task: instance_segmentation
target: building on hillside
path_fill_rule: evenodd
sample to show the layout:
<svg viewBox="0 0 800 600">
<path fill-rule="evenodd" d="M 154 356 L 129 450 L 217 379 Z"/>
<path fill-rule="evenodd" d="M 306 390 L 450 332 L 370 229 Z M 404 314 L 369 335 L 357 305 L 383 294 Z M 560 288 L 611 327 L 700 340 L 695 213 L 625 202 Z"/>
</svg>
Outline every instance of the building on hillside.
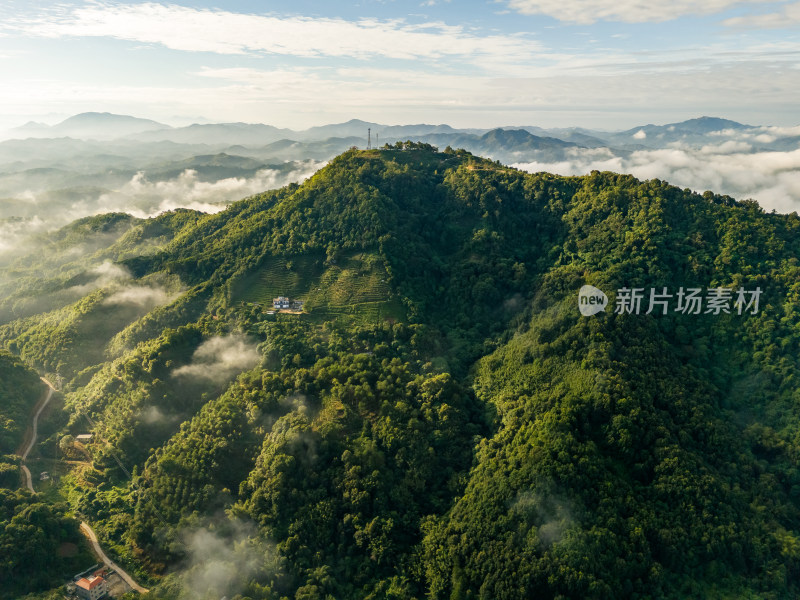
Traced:
<svg viewBox="0 0 800 600">
<path fill-rule="evenodd" d="M 96 600 L 106 596 L 108 592 L 108 586 L 106 580 L 101 576 L 93 575 L 87 578 L 82 578 L 75 582 L 76 590 L 79 597 L 89 600 Z"/>
<path fill-rule="evenodd" d="M 304 300 L 293 300 L 291 303 L 291 308 L 295 310 L 302 310 L 304 304 Z"/>
<path fill-rule="evenodd" d="M 290 301 L 288 297 L 280 296 L 273 299 L 273 307 L 277 309 L 290 309 Z"/>
<path fill-rule="evenodd" d="M 76 441 L 83 443 L 87 443 L 87 442 L 91 441 L 93 434 L 89 433 L 90 434 L 80 434 L 75 437 Z"/>
</svg>

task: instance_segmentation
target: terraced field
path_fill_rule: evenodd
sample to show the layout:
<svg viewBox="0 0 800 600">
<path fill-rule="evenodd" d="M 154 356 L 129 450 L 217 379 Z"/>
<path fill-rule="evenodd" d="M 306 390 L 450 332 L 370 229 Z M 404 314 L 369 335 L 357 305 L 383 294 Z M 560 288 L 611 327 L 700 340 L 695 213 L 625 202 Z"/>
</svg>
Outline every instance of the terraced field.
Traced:
<svg viewBox="0 0 800 600">
<path fill-rule="evenodd" d="M 393 296 L 382 261 L 376 255 L 357 253 L 339 259 L 335 264 L 326 263 L 323 256 L 269 257 L 256 271 L 239 281 L 234 287 L 234 301 L 249 302 L 270 305 L 275 296 L 284 296 L 305 301 L 304 310 L 314 320 L 348 319 L 366 323 L 379 322 L 388 318 L 400 319 L 404 312 L 402 304 Z"/>
<path fill-rule="evenodd" d="M 293 299 L 304 297 L 314 282 L 318 280 L 324 271 L 324 256 L 295 256 L 291 257 L 271 257 L 257 270 L 239 281 L 235 287 L 235 297 L 237 301 L 265 303 L 271 304 L 273 298 L 277 296 L 288 296 Z"/>
</svg>

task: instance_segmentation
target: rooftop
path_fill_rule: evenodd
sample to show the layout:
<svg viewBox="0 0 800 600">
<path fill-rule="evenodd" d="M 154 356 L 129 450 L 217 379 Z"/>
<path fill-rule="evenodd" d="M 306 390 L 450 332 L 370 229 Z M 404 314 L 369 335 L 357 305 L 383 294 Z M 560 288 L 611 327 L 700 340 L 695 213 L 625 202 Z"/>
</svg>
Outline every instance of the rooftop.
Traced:
<svg viewBox="0 0 800 600">
<path fill-rule="evenodd" d="M 84 589 L 89 590 L 93 589 L 104 582 L 103 578 L 99 576 L 92 576 L 88 578 L 82 578 L 75 583 L 76 586 Z"/>
</svg>

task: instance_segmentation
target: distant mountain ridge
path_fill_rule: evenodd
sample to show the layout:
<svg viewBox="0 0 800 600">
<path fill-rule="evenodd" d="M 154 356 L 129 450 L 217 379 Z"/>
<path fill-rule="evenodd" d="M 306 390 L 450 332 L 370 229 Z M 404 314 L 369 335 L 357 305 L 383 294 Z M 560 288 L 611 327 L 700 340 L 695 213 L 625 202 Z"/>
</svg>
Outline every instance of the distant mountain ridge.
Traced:
<svg viewBox="0 0 800 600">
<path fill-rule="evenodd" d="M 121 115 L 109 113 L 88 112 L 72 116 L 53 126 L 49 126 L 35 122 L 31 122 L 10 131 L 29 137 L 75 137 L 81 139 L 112 139 L 149 131 L 171 129 L 170 126 L 156 121 L 125 115 Z"/>
<path fill-rule="evenodd" d="M 263 146 L 284 139 L 299 142 L 320 141 L 332 138 L 361 137 L 366 144 L 369 129 L 373 146 L 402 139 L 449 135 L 484 136 L 490 132 L 523 130 L 539 138 L 548 138 L 586 147 L 595 147 L 612 143 L 642 143 L 642 131 L 647 135 L 694 136 L 727 130 L 742 130 L 752 127 L 727 119 L 705 116 L 665 125 L 647 124 L 616 132 L 604 132 L 581 128 L 548 128 L 537 126 L 505 126 L 494 128 L 456 128 L 446 124 L 425 124 L 389 125 L 357 119 L 298 130 L 276 127 L 268 124 L 235 122 L 194 124 L 181 127 L 173 127 L 153 120 L 109 113 L 88 112 L 73 116 L 53 126 L 31 121 L 6 133 L 12 137 L 72 137 L 80 139 L 106 139 L 125 138 L 142 142 L 165 141 L 184 144 Z M 486 143 L 500 143 L 505 149 L 515 138 L 525 145 L 530 145 L 532 140 L 516 133 L 517 138 L 507 137 L 499 142 L 500 133 L 494 133 Z"/>
<path fill-rule="evenodd" d="M 686 155 L 689 161 L 715 154 L 717 148 L 724 154 L 737 153 L 792 152 L 800 148 L 800 138 L 790 130 L 747 125 L 728 119 L 706 116 L 661 125 L 647 124 L 621 131 L 601 131 L 577 127 L 507 126 L 492 128 L 460 128 L 440 123 L 390 125 L 359 119 L 313 127 L 301 131 L 264 124 L 239 122 L 194 124 L 176 127 L 153 120 L 109 113 L 92 112 L 75 115 L 53 126 L 32 121 L 7 133 L 12 139 L 0 140 L 0 196 L 14 201 L 0 207 L 0 217 L 33 215 L 39 209 L 29 198 L 42 194 L 55 199 L 60 190 L 79 189 L 134 190 L 128 184 L 141 171 L 150 183 L 180 176 L 183 168 L 192 170 L 196 181 L 209 182 L 231 179 L 225 186 L 250 184 L 260 165 L 278 165 L 293 161 L 300 175 L 315 161 L 326 162 L 351 147 L 366 148 L 369 141 L 374 148 L 406 141 L 423 142 L 441 148 L 461 149 L 525 169 L 553 171 L 563 174 L 579 174 L 605 168 L 634 173 L 642 163 L 653 163 L 654 173 L 669 179 L 669 165 L 658 167 L 659 156 L 648 152 L 666 148 Z M 727 194 L 760 198 L 750 183 L 733 180 L 721 172 Z M 684 171 L 680 183 L 698 191 L 706 185 L 701 176 Z M 223 155 L 231 157 L 227 165 L 209 164 L 203 157 Z M 85 215 L 99 198 L 92 193 L 82 209 Z M 158 188 L 158 193 L 170 193 L 167 188 Z M 188 194 L 177 194 L 174 198 L 189 198 Z"/>
</svg>

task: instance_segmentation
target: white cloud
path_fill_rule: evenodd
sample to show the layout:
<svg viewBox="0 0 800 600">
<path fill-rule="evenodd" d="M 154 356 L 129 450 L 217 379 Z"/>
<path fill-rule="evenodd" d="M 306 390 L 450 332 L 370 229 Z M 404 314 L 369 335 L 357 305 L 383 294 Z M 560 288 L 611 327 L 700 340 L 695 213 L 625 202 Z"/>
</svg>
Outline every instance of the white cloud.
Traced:
<svg viewBox="0 0 800 600">
<path fill-rule="evenodd" d="M 773 209 L 786 213 L 800 210 L 800 149 L 789 152 L 737 152 L 734 146 L 726 143 L 716 147 L 707 146 L 699 150 L 678 148 L 638 151 L 627 157 L 614 156 L 608 149 L 586 150 L 572 150 L 570 160 L 554 163 L 535 162 L 514 165 L 529 172 L 547 171 L 565 175 L 582 175 L 594 170 L 629 173 L 641 179 L 661 179 L 679 187 L 687 187 L 699 192 L 709 190 L 741 199 L 754 198 L 767 210 Z"/>
<path fill-rule="evenodd" d="M 40 197 L 30 191 L 14 194 L 16 203 L 8 207 L 0 206 L 0 260 L 4 261 L 32 248 L 31 236 L 56 229 L 82 217 L 113 212 L 124 212 L 139 218 L 146 218 L 179 208 L 187 208 L 209 213 L 219 212 L 232 202 L 271 189 L 275 189 L 293 182 L 301 182 L 323 167 L 326 162 L 310 160 L 299 164 L 297 169 L 284 173 L 270 169 L 262 169 L 249 178 L 237 177 L 208 182 L 200 180 L 194 170 L 187 170 L 177 177 L 165 181 L 149 182 L 145 172 L 138 173 L 116 191 L 99 194 L 88 193 L 79 199 L 71 200 L 67 206 L 55 191 L 48 197 Z M 96 281 L 74 287 L 73 291 L 82 295 L 111 283 L 115 278 L 103 277 L 97 272 Z M 38 214 L 29 218 L 10 218 L 22 203 L 34 208 Z M 75 247 L 74 252 L 84 251 L 83 247 Z"/>
<path fill-rule="evenodd" d="M 783 11 L 757 15 L 750 15 L 732 18 L 723 21 L 724 25 L 731 27 L 747 29 L 770 29 L 793 28 L 797 27 L 800 22 L 800 3 L 794 3 L 783 6 Z"/>
<path fill-rule="evenodd" d="M 88 271 L 94 278 L 85 284 L 70 287 L 66 291 L 79 296 L 83 296 L 97 289 L 103 288 L 115 283 L 126 281 L 132 279 L 131 274 L 126 269 L 108 260 Z"/>
<path fill-rule="evenodd" d="M 754 1 L 752 0 L 706 0 L 700 3 L 693 0 L 650 1 L 634 0 L 508 0 L 509 7 L 523 14 L 533 15 L 537 14 L 546 15 L 562 21 L 583 24 L 589 24 L 599 21 L 618 21 L 630 23 L 655 22 L 662 22 L 690 15 L 706 15 L 719 13 L 732 7 Z M 758 2 L 767 2 L 771 0 L 754 0 Z"/>
<path fill-rule="evenodd" d="M 156 406 L 152 405 L 139 412 L 139 417 L 142 421 L 144 423 L 148 425 L 162 424 L 166 422 L 176 422 L 180 418 L 176 415 L 167 415 Z"/>
<path fill-rule="evenodd" d="M 255 345 L 248 341 L 244 336 L 234 334 L 224 337 L 214 337 L 202 343 L 195 352 L 191 363 L 175 370 L 173 376 L 179 377 L 183 376 L 198 379 L 204 379 L 217 382 L 223 382 L 232 378 L 237 374 L 258 365 L 260 359 L 260 355 Z"/>
<path fill-rule="evenodd" d="M 287 174 L 271 169 L 260 170 L 251 178 L 236 177 L 207 182 L 199 180 L 195 170 L 187 169 L 176 178 L 164 181 L 149 182 L 144 171 L 138 172 L 129 182 L 114 192 L 102 195 L 97 201 L 94 211 L 107 212 L 122 210 L 140 218 L 145 218 L 178 208 L 187 208 L 209 213 L 215 213 L 222 210 L 231 202 L 270 189 L 275 189 L 293 181 L 300 182 L 315 172 L 325 163 L 310 160 L 305 167 Z"/>
<path fill-rule="evenodd" d="M 647 135 L 645 131 L 641 129 L 632 136 L 635 139 L 639 140 L 646 139 Z"/>
<path fill-rule="evenodd" d="M 739 130 L 727 129 L 709 133 L 710 136 L 717 137 L 740 138 L 740 140 L 751 140 L 763 144 L 771 144 L 781 139 L 792 138 L 800 138 L 800 126 L 790 127 L 766 126 L 758 126 L 743 130 Z"/>
<path fill-rule="evenodd" d="M 132 305 L 150 309 L 158 306 L 167 304 L 177 297 L 178 294 L 170 294 L 163 287 L 135 286 L 128 286 L 115 291 L 111 295 L 104 299 L 103 304 L 108 305 Z"/>
<path fill-rule="evenodd" d="M 138 87 L 130 77 L 108 78 L 90 82 L 51 72 L 44 78 L 8 78 L 0 88 L 0 104 L 9 115 L 52 111 L 54 99 L 59 99 L 59 110 L 98 110 L 141 115 L 170 123 L 171 114 L 204 114 L 216 120 L 261 122 L 298 128 L 357 118 L 382 122 L 416 122 L 433 120 L 467 127 L 524 124 L 627 128 L 666 115 L 720 114 L 751 122 L 795 123 L 798 85 L 797 53 L 800 47 L 796 42 L 757 43 L 709 36 L 701 44 L 639 53 L 619 49 L 594 51 L 565 49 L 560 52 L 531 50 L 526 42 L 505 40 L 514 49 L 465 56 L 414 62 L 340 59 L 271 60 L 267 68 L 252 68 L 260 63 L 226 57 L 207 64 L 204 57 L 194 57 L 190 73 L 182 73 L 169 83 L 152 81 Z M 485 41 L 470 30 L 465 35 L 480 45 Z"/>
<path fill-rule="evenodd" d="M 719 155 L 746 153 L 750 152 L 752 150 L 752 146 L 746 142 L 738 140 L 729 140 L 720 144 L 713 144 L 705 145 L 700 148 L 700 152 L 705 154 L 712 155 L 716 154 Z"/>
<path fill-rule="evenodd" d="M 221 598 L 237 597 L 255 575 L 270 575 L 280 572 L 279 554 L 274 544 L 264 540 L 252 524 L 236 520 L 227 520 L 198 529 L 182 531 L 182 540 L 187 556 L 180 572 L 181 586 L 179 600 L 217 600 Z"/>
<path fill-rule="evenodd" d="M 754 128 L 758 131 L 762 132 L 760 135 L 771 137 L 773 138 L 773 140 L 790 137 L 800 137 L 800 126 L 788 127 L 765 126 L 763 127 Z M 758 136 L 754 139 L 758 141 L 765 141 Z"/>
<path fill-rule="evenodd" d="M 264 53 L 302 57 L 341 57 L 364 58 L 378 56 L 400 59 L 432 59 L 457 56 L 494 56 L 509 60 L 530 57 L 532 52 L 539 49 L 539 44 L 527 37 L 494 35 L 477 36 L 460 27 L 437 22 L 415 25 L 399 19 L 389 20 L 363 19 L 352 21 L 335 18 L 284 17 L 237 13 L 221 10 L 199 9 L 150 2 L 132 5 L 101 3 L 50 11 L 33 18 L 12 20 L 5 28 L 43 37 L 106 37 L 162 45 L 175 50 L 224 54 Z"/>
<path fill-rule="evenodd" d="M 31 218 L 0 221 L 0 255 L 17 250 L 24 240 L 37 233 L 44 232 L 47 228 L 47 224 L 38 215 Z"/>
</svg>

